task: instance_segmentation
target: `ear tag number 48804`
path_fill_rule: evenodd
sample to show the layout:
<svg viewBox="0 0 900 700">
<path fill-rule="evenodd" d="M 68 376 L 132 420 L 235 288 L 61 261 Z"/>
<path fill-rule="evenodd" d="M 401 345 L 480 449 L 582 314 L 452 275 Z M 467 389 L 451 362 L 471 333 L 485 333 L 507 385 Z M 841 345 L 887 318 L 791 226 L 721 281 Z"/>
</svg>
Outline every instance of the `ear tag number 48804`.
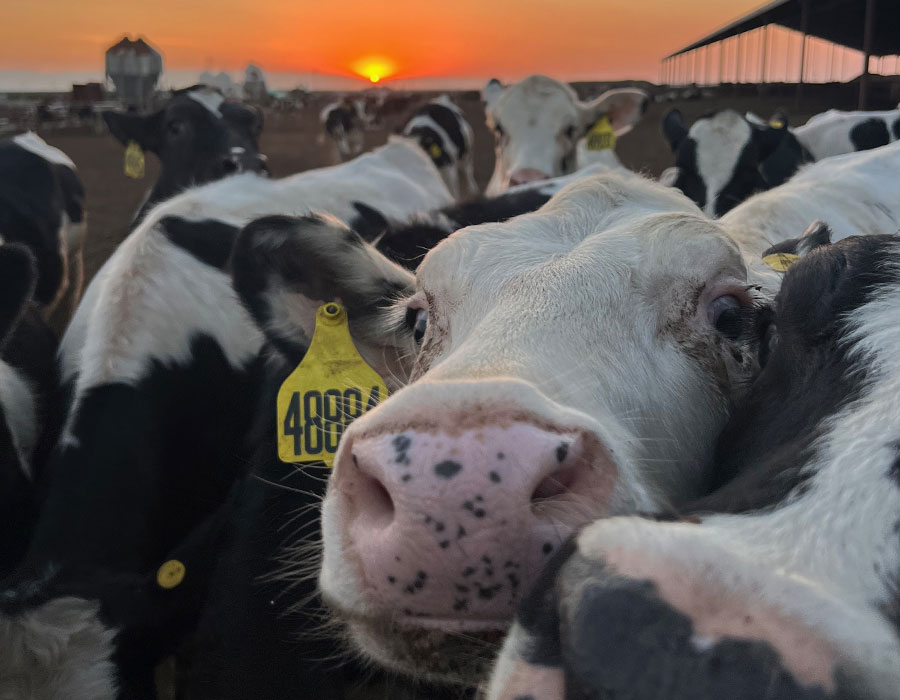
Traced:
<svg viewBox="0 0 900 700">
<path fill-rule="evenodd" d="M 277 438 L 279 459 L 287 463 L 320 461 L 331 467 L 343 431 L 352 421 L 378 404 L 388 393 L 382 378 L 361 357 L 350 335 L 346 310 L 337 303 L 329 303 L 318 308 L 312 342 L 304 358 L 283 383 L 277 395 Z"/>
</svg>

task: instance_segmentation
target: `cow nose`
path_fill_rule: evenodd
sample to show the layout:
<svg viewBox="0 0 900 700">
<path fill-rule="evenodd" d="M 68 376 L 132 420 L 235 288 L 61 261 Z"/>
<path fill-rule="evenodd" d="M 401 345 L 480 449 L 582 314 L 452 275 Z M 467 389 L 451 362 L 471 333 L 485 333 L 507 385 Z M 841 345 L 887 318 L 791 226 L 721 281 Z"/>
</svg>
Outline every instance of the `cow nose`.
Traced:
<svg viewBox="0 0 900 700">
<path fill-rule="evenodd" d="M 540 170 L 531 168 L 523 168 L 513 172 L 510 177 L 510 186 L 515 186 L 549 179 L 550 175 Z"/>
<path fill-rule="evenodd" d="M 521 421 L 508 425 L 457 431 L 419 429 L 357 438 L 342 446 L 331 487 L 341 500 L 343 539 L 354 552 L 371 604 L 389 614 L 402 613 L 411 618 L 462 619 L 482 623 L 508 620 L 523 590 L 535 578 L 546 560 L 575 528 L 605 513 L 616 477 L 607 453 L 593 436 L 581 431 L 556 431 Z"/>
<path fill-rule="evenodd" d="M 221 164 L 222 172 L 226 175 L 237 173 L 242 171 L 242 166 L 239 158 L 232 155 L 224 158 Z"/>
</svg>

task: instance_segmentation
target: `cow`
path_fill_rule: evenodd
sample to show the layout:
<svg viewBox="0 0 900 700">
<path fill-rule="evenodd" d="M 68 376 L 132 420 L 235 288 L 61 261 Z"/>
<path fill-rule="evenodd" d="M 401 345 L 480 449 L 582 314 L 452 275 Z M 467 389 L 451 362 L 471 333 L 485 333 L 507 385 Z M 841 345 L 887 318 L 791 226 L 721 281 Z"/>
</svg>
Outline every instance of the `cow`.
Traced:
<svg viewBox="0 0 900 700">
<path fill-rule="evenodd" d="M 527 696 L 539 700 L 586 697 L 757 700 L 896 699 L 900 688 L 900 640 L 897 629 L 900 495 L 897 349 L 900 335 L 896 306 L 900 298 L 900 241 L 894 236 L 849 237 L 831 246 L 825 225 L 779 249 L 799 258 L 788 270 L 773 309 L 763 307 L 746 319 L 747 336 L 757 336 L 761 373 L 737 405 L 718 442 L 715 458 L 717 490 L 677 513 L 654 518 L 622 517 L 592 522 L 564 546 L 523 601 L 494 672 L 487 698 L 501 700 Z"/>
<path fill-rule="evenodd" d="M 0 248 L 0 510 L 4 515 L 4 525 L 0 534 L 0 579 L 12 570 L 23 555 L 34 525 L 37 509 L 35 485 L 40 476 L 47 453 L 46 444 L 52 442 L 50 419 L 56 395 L 56 337 L 42 320 L 32 302 L 37 280 L 37 267 L 29 249 L 18 244 L 2 244 Z"/>
<path fill-rule="evenodd" d="M 517 83 L 505 87 L 496 78 L 489 81 L 483 91 L 487 123 L 495 137 L 495 168 L 485 193 L 490 196 L 498 194 L 512 186 L 571 173 L 588 163 L 577 161 L 578 144 L 605 116 L 612 132 L 617 136 L 624 134 L 642 117 L 649 101 L 648 95 L 641 90 L 628 88 L 607 91 L 590 102 L 581 102 L 570 86 L 543 75 L 532 75 Z M 599 144 L 591 162 L 601 162 L 613 167 L 620 165 L 609 139 Z"/>
<path fill-rule="evenodd" d="M 850 111 L 830 110 L 812 117 L 803 125 L 791 130 L 801 144 L 809 151 L 816 160 L 836 155 L 875 148 L 900 140 L 900 108 L 894 110 L 882 111 Z"/>
<path fill-rule="evenodd" d="M 50 643 L 57 651 L 47 657 L 38 652 L 34 671 L 16 670 L 17 676 L 39 674 L 42 662 L 64 669 L 84 664 L 77 641 L 82 626 L 91 626 L 105 646 L 91 657 L 130 687 L 146 677 L 154 659 L 175 648 L 189 624 L 194 593 L 175 606 L 181 631 L 154 642 L 153 651 L 135 660 L 129 649 L 142 642 L 140 618 L 119 643 L 110 644 L 117 621 L 127 616 L 129 605 L 112 617 L 103 612 L 123 594 L 118 587 L 105 588 L 106 581 L 141 581 L 153 588 L 153 572 L 195 532 L 201 541 L 225 535 L 215 516 L 238 481 L 245 475 L 253 451 L 248 439 L 266 363 L 262 334 L 234 291 L 227 267 L 236 235 L 244 224 L 266 214 L 307 214 L 313 207 L 348 220 L 361 202 L 402 220 L 415 212 L 447 206 L 452 200 L 437 170 L 416 143 L 394 137 L 388 144 L 343 166 L 310 171 L 274 182 L 248 172 L 191 189 L 155 207 L 110 257 L 91 282 L 60 346 L 60 374 L 67 400 L 60 438 L 51 456 L 42 488 L 41 512 L 21 566 L 0 588 L 0 634 L 33 641 L 37 650 Z M 41 634 L 59 599 L 72 593 L 82 603 L 54 629 L 61 642 L 47 641 Z M 40 698 L 54 697 L 52 683 Z"/>
<path fill-rule="evenodd" d="M 143 151 L 152 153 L 160 160 L 160 174 L 135 216 L 132 224 L 137 224 L 154 205 L 188 188 L 241 172 L 267 174 L 266 157 L 259 152 L 259 139 L 263 126 L 263 115 L 258 109 L 227 101 L 219 90 L 204 84 L 175 91 L 165 107 L 149 115 L 103 111 L 102 116 L 111 134 L 124 146 L 134 143 Z"/>
<path fill-rule="evenodd" d="M 320 121 L 326 135 L 333 140 L 335 148 L 333 163 L 341 163 L 356 157 L 363 151 L 364 139 L 360 114 L 355 105 L 345 100 L 329 104 L 320 112 Z"/>
<path fill-rule="evenodd" d="M 41 306 L 47 318 L 59 309 L 57 316 L 64 321 L 73 313 L 81 294 L 83 282 L 83 248 L 86 234 L 85 193 L 75 165 L 65 153 L 47 143 L 32 131 L 0 141 L 0 240 L 26 245 L 36 259 L 38 273 L 34 295 L 35 302 Z"/>
<path fill-rule="evenodd" d="M 395 304 L 395 330 L 410 337 L 403 356 L 412 382 L 353 423 L 343 435 L 323 507 L 324 559 L 319 581 L 324 599 L 347 624 L 353 643 L 367 656 L 396 671 L 463 684 L 475 682 L 484 673 L 491 643 L 505 630 L 521 595 L 571 531 L 601 517 L 679 507 L 709 490 L 714 442 L 732 406 L 757 371 L 755 353 L 736 333 L 734 316 L 772 295 L 749 260 L 819 217 L 834 220 L 836 233 L 884 233 L 897 228 L 899 148 L 891 147 L 812 165 L 803 178 L 761 195 L 725 220 L 712 221 L 678 191 L 627 173 L 609 173 L 571 183 L 539 210 L 503 224 L 487 224 L 457 231 L 431 250 L 416 270 L 416 293 Z"/>
<path fill-rule="evenodd" d="M 664 173 L 660 181 L 679 189 L 694 201 L 710 216 L 721 216 L 755 193 L 776 187 L 789 180 L 803 164 L 811 162 L 815 159 L 789 129 L 786 116 L 779 114 L 768 122 L 744 116 L 729 108 L 698 119 L 688 130 L 680 110 L 672 109 L 663 119 L 663 132 L 675 156 L 675 166 Z"/>
<path fill-rule="evenodd" d="M 457 200 L 470 198 L 480 193 L 474 177 L 473 149 L 474 137 L 472 130 L 459 107 L 445 94 L 430 101 L 413 112 L 401 129 L 401 134 L 417 141 L 429 156 L 441 173 L 450 192 Z"/>
</svg>

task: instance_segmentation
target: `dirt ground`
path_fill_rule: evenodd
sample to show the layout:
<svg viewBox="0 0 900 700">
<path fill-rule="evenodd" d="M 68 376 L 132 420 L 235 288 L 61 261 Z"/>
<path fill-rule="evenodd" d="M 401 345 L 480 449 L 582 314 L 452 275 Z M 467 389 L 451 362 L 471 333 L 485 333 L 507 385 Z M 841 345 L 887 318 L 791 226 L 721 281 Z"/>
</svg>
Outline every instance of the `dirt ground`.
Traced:
<svg viewBox="0 0 900 700">
<path fill-rule="evenodd" d="M 87 281 L 93 275 L 127 233 L 130 220 L 158 172 L 158 164 L 153 156 L 148 155 L 146 177 L 140 181 L 127 178 L 122 170 L 123 148 L 109 134 L 95 134 L 85 130 L 41 132 L 41 136 L 67 153 L 77 164 L 87 192 L 88 238 L 85 260 Z M 668 109 L 676 106 L 683 111 L 688 122 L 703 114 L 728 106 L 741 110 L 753 110 L 766 117 L 783 104 L 781 99 L 715 97 L 685 102 L 651 104 L 643 120 L 628 134 L 620 139 L 617 150 L 622 162 L 632 169 L 655 176 L 672 163 L 670 151 L 660 132 L 661 119 Z M 268 113 L 260 147 L 268 155 L 272 176 L 281 177 L 304 170 L 331 164 L 331 144 L 323 138 L 318 116 L 321 105 L 315 102 L 299 113 Z M 493 167 L 493 138 L 484 123 L 483 108 L 479 100 L 471 96 L 460 98 L 461 105 L 475 132 L 475 172 L 478 183 L 483 187 L 488 183 Z M 403 118 L 398 116 L 389 121 L 385 128 L 365 133 L 367 150 L 381 144 Z M 810 105 L 804 112 L 792 114 L 792 123 L 799 124 L 812 114 L 825 109 L 827 105 Z"/>
</svg>

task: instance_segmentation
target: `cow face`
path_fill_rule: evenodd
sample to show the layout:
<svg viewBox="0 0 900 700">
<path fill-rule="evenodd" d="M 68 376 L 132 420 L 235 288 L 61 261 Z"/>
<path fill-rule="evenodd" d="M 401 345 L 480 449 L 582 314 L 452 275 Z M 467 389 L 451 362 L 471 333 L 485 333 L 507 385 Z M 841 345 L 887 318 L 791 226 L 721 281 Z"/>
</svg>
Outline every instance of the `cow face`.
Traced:
<svg viewBox="0 0 900 700">
<path fill-rule="evenodd" d="M 697 120 L 688 131 L 679 110 L 671 110 L 663 120 L 663 131 L 675 155 L 675 168 L 669 169 L 661 180 L 668 185 L 677 187 L 695 202 L 710 216 L 721 216 L 756 192 L 766 190 L 783 183 L 792 176 L 799 166 L 812 159 L 788 129 L 786 117 L 776 115 L 769 123 L 747 119 L 732 110 L 724 110 Z"/>
<path fill-rule="evenodd" d="M 177 92 L 164 108 L 148 116 L 104 112 L 103 117 L 113 135 L 125 146 L 134 141 L 145 151 L 153 152 L 161 161 L 161 173 L 144 207 L 167 198 L 186 188 L 245 171 L 266 173 L 265 158 L 259 152 L 258 141 L 263 125 L 262 116 L 258 110 L 225 101 L 217 90 L 203 85 Z"/>
<path fill-rule="evenodd" d="M 490 657 L 485 649 L 507 626 L 518 599 L 570 531 L 598 517 L 675 504 L 704 490 L 708 478 L 704 468 L 735 391 L 755 371 L 754 351 L 737 343 L 735 317 L 753 304 L 743 261 L 734 243 L 680 194 L 636 176 L 607 174 L 579 181 L 563 190 L 541 210 L 504 224 L 488 224 L 458 231 L 431 251 L 417 270 L 416 292 L 398 305 L 398 315 L 419 341 L 410 384 L 350 427 L 340 446 L 323 511 L 324 559 L 320 582 L 326 600 L 348 621 L 353 640 L 367 655 L 396 670 L 464 683 L 476 681 Z"/>
<path fill-rule="evenodd" d="M 649 100 L 645 92 L 635 89 L 610 90 L 589 103 L 581 102 L 569 86 L 546 76 L 534 75 L 506 88 L 494 79 L 484 89 L 487 124 L 494 131 L 496 142 L 496 159 L 494 173 L 486 191 L 488 195 L 500 194 L 511 186 L 571 173 L 576 169 L 577 144 L 602 116 L 607 116 L 617 136 L 626 133 L 641 117 Z"/>
</svg>

